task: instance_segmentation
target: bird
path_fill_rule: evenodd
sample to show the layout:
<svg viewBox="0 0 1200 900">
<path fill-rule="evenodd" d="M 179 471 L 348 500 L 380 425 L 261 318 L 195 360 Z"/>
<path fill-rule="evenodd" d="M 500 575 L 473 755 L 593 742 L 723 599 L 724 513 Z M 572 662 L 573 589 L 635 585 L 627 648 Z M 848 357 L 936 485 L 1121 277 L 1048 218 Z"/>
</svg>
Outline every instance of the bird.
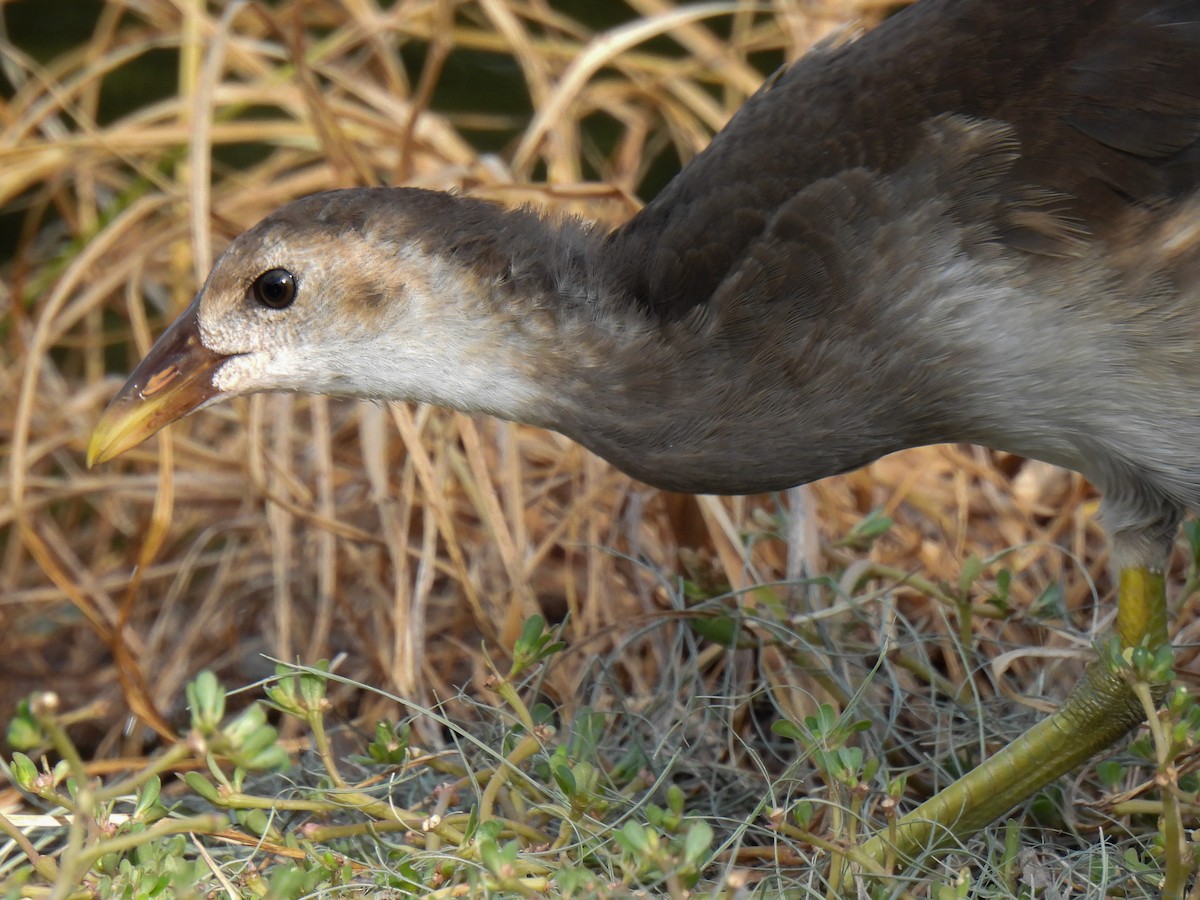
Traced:
<svg viewBox="0 0 1200 900">
<path fill-rule="evenodd" d="M 297 391 L 381 400 L 414 400 L 549 428 L 570 437 L 641 481 L 672 491 L 729 494 L 775 491 L 853 469 L 893 452 L 934 443 L 968 442 L 1081 471 L 1099 490 L 1119 583 L 1116 631 L 1121 648 L 1167 646 L 1164 570 L 1182 516 L 1200 509 L 1200 133 L 1200 0 L 919 0 L 852 42 L 816 49 L 772 75 L 704 149 L 645 208 L 614 229 L 454 194 L 397 186 L 340 189 L 301 198 L 273 213 L 229 244 L 193 301 L 139 364 L 98 422 L 88 450 L 89 466 L 111 459 L 178 418 L 227 397 L 261 391 Z M 1121 676 L 1096 663 L 1059 711 L 861 848 L 867 858 L 905 857 L 976 831 L 1042 786 L 1118 740 L 1144 715 Z"/>
</svg>

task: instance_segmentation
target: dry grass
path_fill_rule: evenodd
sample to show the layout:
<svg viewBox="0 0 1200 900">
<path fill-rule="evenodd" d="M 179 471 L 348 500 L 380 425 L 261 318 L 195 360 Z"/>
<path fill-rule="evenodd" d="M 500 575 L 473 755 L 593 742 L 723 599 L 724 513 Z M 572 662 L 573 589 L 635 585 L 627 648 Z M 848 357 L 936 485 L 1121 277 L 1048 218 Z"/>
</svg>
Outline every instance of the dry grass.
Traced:
<svg viewBox="0 0 1200 900">
<path fill-rule="evenodd" d="M 661 154 L 690 158 L 758 84 L 762 60 L 795 55 L 851 20 L 876 21 L 879 3 L 827 0 L 713 17 L 711 7 L 630 0 L 632 21 L 598 36 L 541 0 L 452 3 L 294 0 L 268 5 L 149 0 L 132 7 L 112 0 L 85 42 L 39 62 L 11 41 L 0 47 L 12 94 L 0 112 L 0 204 L 16 237 L 5 249 L 0 328 L 6 350 L 0 379 L 0 601 L 4 620 L 0 710 L 34 690 L 53 690 L 78 716 L 73 732 L 92 760 L 142 756 L 183 725 L 183 684 L 204 667 L 239 685 L 271 672 L 267 660 L 335 660 L 338 674 L 421 703 L 483 692 L 482 648 L 502 658 L 530 613 L 563 622 L 568 649 L 541 689 L 569 714 L 596 680 L 596 660 L 629 707 L 699 689 L 739 699 L 724 726 L 753 742 L 752 699 L 770 693 L 780 710 L 802 716 L 823 701 L 842 707 L 877 661 L 884 667 L 856 700 L 883 729 L 919 734 L 938 683 L 970 688 L 987 708 L 1014 714 L 1017 694 L 1056 700 L 1076 681 L 1084 651 L 1112 614 L 1104 537 L 1095 520 L 1095 494 L 1076 475 L 971 448 L 937 447 L 901 455 L 807 489 L 790 545 L 779 538 L 778 498 L 669 497 L 631 481 L 557 435 L 437 410 L 270 396 L 204 411 L 114 463 L 89 472 L 82 465 L 87 438 L 106 401 L 164 324 L 186 304 L 226 241 L 289 198 L 330 187 L 402 183 L 455 190 L 618 222 L 634 210 L 651 162 Z M 733 653 L 683 640 L 676 583 L 683 548 L 697 549 L 705 582 L 741 590 L 802 572 L 836 578 L 857 601 L 814 613 L 828 656 L 806 669 L 780 647 Z M 441 79 L 473 50 L 520 71 L 533 116 L 438 104 Z M 966 608 L 904 583 L 907 572 L 954 591 L 968 556 L 987 558 L 1016 546 L 971 586 Z M 345 686 L 332 694 L 340 717 L 356 724 L 401 714 L 392 701 Z M 875 509 L 895 518 L 895 526 L 861 553 L 834 543 Z M 784 597 L 791 626 L 808 629 L 803 592 L 742 595 L 748 609 Z M 168 52 L 178 85 L 147 85 L 142 59 Z M 991 616 L 986 600 L 1002 567 L 1012 569 L 1009 612 Z M 904 757 L 911 766 L 946 749 L 952 737 L 931 732 Z M 1200 623 L 1193 608 L 1176 617 L 1178 643 L 1196 645 Z M 1048 585 L 1062 585 L 1061 613 L 1028 610 Z M 471 143 L 491 131 L 504 139 L 501 154 L 480 156 Z M 128 105 L 129 84 L 152 99 Z M 422 739 L 434 745 L 445 735 L 429 726 Z M 713 757 L 734 766 L 733 745 Z"/>
</svg>

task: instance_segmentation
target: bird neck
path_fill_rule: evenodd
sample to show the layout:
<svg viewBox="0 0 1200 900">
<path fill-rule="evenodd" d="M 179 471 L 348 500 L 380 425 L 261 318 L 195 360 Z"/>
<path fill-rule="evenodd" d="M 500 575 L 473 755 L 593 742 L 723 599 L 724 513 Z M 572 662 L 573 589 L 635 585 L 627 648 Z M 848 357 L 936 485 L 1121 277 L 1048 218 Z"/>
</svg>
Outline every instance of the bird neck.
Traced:
<svg viewBox="0 0 1200 900">
<path fill-rule="evenodd" d="M 423 271 L 430 290 L 418 304 L 407 303 L 405 327 L 381 335 L 378 352 L 358 355 L 371 363 L 361 382 L 378 396 L 405 397 L 552 429 L 563 433 L 642 481 L 671 490 L 732 494 L 775 490 L 852 469 L 894 450 L 951 438 L 930 429 L 949 419 L 925 390 L 896 390 L 914 377 L 878 330 L 840 333 L 836 347 L 823 341 L 820 322 L 799 320 L 750 296 L 725 307 L 704 296 L 684 315 L 667 319 L 625 286 L 639 282 L 610 251 L 603 235 L 578 222 L 549 222 L 528 211 L 490 213 L 470 206 L 475 221 L 470 235 L 456 235 L 452 224 L 440 232 L 441 245 L 417 248 L 426 257 L 407 261 L 407 271 Z M 620 254 L 643 265 L 654 254 Z"/>
<path fill-rule="evenodd" d="M 614 255 L 603 235 L 578 222 L 550 222 L 531 212 L 462 205 L 466 215 L 438 230 L 437 243 L 411 248 L 403 269 L 423 274 L 407 282 L 402 324 L 380 332 L 375 351 L 355 354 L 365 364 L 356 393 L 385 397 L 406 397 L 553 429 L 567 435 L 642 481 L 671 490 L 733 494 L 781 489 L 858 467 L 890 452 L 929 443 L 978 439 L 998 417 L 987 386 L 947 377 L 947 360 L 984 351 L 994 337 L 976 337 L 973 326 L 993 305 L 971 285 L 932 285 L 914 278 L 857 295 L 853 304 L 815 288 L 792 287 L 785 303 L 753 292 L 695 298 L 692 308 L 666 316 L 627 286 L 643 282 L 636 267 L 654 265 L 655 247 Z M 954 272 L 946 260 L 935 260 L 924 271 Z"/>
<path fill-rule="evenodd" d="M 594 260 L 576 270 L 585 280 L 560 282 L 553 292 L 540 296 L 523 295 L 525 314 L 505 317 L 508 348 L 522 347 L 523 371 L 518 379 L 537 399 L 516 409 L 485 409 L 491 414 L 559 431 L 640 480 L 660 488 L 689 492 L 733 494 L 777 490 L 855 468 L 893 451 L 939 439 L 922 429 L 937 416 L 927 397 L 897 396 L 885 388 L 907 376 L 885 346 L 845 346 L 837 357 L 806 353 L 806 336 L 793 329 L 773 329 L 769 320 L 747 340 L 738 324 L 711 314 L 711 305 L 702 301 L 685 317 L 666 322 L 618 286 L 626 281 Z"/>
</svg>

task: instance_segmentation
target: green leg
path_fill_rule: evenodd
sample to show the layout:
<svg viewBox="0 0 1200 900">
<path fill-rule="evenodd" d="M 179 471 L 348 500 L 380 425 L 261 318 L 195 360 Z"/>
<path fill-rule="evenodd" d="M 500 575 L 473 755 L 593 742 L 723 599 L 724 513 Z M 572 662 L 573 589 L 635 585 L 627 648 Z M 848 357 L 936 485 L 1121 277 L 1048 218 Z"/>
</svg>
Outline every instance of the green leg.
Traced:
<svg viewBox="0 0 1200 900">
<path fill-rule="evenodd" d="M 993 822 L 1040 789 L 1110 746 L 1143 720 L 1144 714 L 1125 677 L 1095 660 L 1060 709 L 1014 740 L 1011 744 L 898 821 L 895 826 L 875 835 L 852 855 L 863 864 L 882 868 L 893 858 L 902 866 L 928 851 L 955 845 Z M 1141 568 L 1121 570 L 1118 598 L 1117 635 L 1126 649 L 1144 643 L 1153 650 L 1167 643 L 1164 574 Z"/>
</svg>

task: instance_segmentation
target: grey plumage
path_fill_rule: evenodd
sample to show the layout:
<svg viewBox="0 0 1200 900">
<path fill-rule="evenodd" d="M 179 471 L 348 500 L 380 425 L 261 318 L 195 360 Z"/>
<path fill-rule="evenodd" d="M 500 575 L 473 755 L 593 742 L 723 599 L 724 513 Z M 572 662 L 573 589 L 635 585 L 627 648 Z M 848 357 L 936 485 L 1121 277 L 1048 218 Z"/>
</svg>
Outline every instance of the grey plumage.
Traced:
<svg viewBox="0 0 1200 900">
<path fill-rule="evenodd" d="M 435 402 L 559 429 L 642 480 L 674 490 L 731 494 L 777 489 L 854 468 L 889 452 L 938 441 L 971 441 L 1076 468 L 1100 486 L 1120 565 L 1161 565 L 1181 512 L 1200 505 L 1200 193 L 1200 0 L 1039 0 L 922 0 L 855 43 L 810 55 L 768 81 L 706 149 L 643 211 L 613 233 L 473 200 L 411 189 L 363 189 L 322 194 L 285 207 L 233 242 L 190 311 L 206 351 L 229 358 L 215 373 L 217 391 L 298 390 Z M 246 287 L 275 266 L 296 275 L 296 302 L 286 310 L 263 310 Z"/>
</svg>

